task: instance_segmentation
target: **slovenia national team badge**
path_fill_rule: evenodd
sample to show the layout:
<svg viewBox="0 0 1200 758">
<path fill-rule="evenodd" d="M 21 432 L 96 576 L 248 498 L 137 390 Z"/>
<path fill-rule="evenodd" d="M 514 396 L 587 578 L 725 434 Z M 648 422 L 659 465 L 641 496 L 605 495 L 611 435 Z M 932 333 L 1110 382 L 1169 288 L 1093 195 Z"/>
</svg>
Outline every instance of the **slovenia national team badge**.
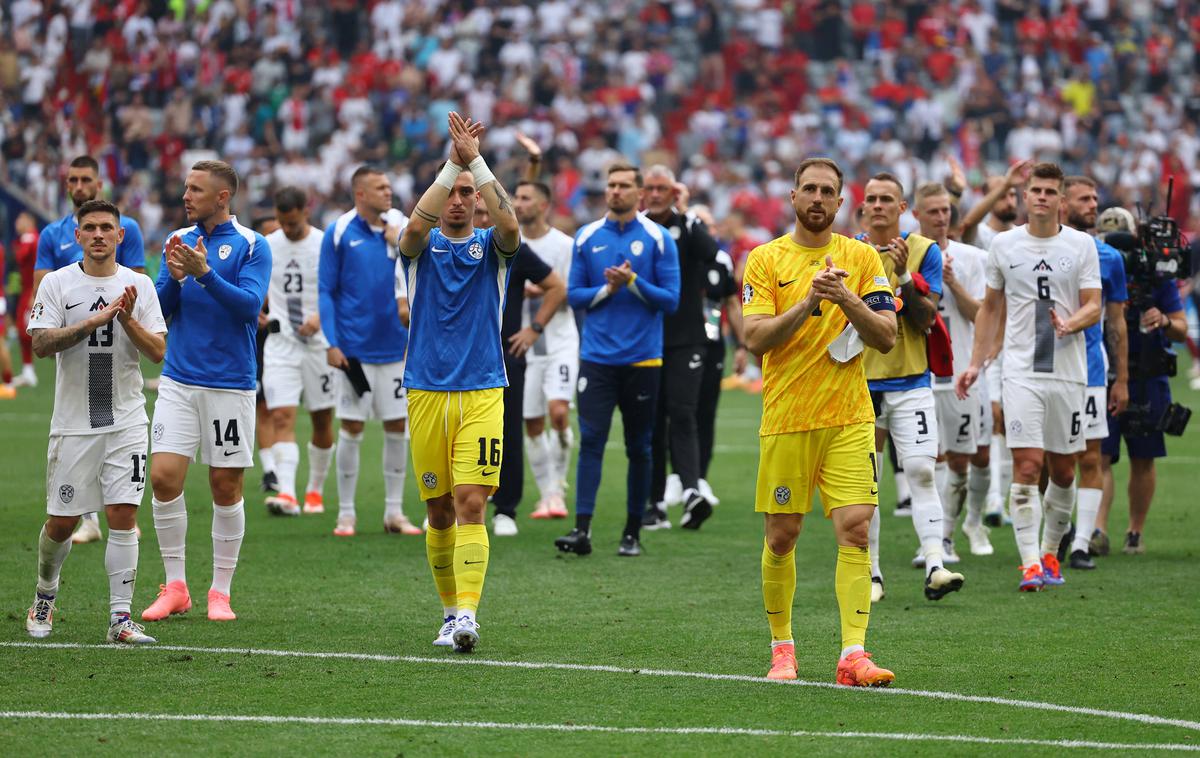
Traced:
<svg viewBox="0 0 1200 758">
<path fill-rule="evenodd" d="M 743 286 L 742 296 L 743 304 L 748 304 L 753 300 L 754 292 L 753 287 L 748 283 Z"/>
<path fill-rule="evenodd" d="M 483 259 L 483 246 L 478 242 L 472 242 L 468 249 L 468 253 L 473 259 L 478 260 Z"/>
<path fill-rule="evenodd" d="M 75 491 L 72 485 L 63 485 L 60 487 L 59 494 L 60 500 L 65 504 L 69 504 L 73 499 Z"/>
<path fill-rule="evenodd" d="M 232 251 L 232 245 L 224 244 L 219 247 L 218 253 L 220 260 L 225 260 L 231 255 Z"/>
<path fill-rule="evenodd" d="M 1064 256 L 1059 259 L 1058 263 L 1061 271 L 1065 272 L 1069 272 L 1073 265 L 1073 261 L 1069 258 Z"/>
<path fill-rule="evenodd" d="M 422 481 L 427 489 L 434 489 L 437 485 L 437 475 L 432 472 L 425 472 L 422 476 Z"/>
<path fill-rule="evenodd" d="M 634 240 L 630 245 L 630 251 L 633 255 L 637 256 L 641 255 L 644 249 L 644 243 L 640 240 Z"/>
<path fill-rule="evenodd" d="M 791 491 L 789 487 L 785 486 L 780 486 L 775 489 L 774 494 L 777 504 L 784 505 L 790 501 L 791 495 Z"/>
<path fill-rule="evenodd" d="M 152 436 L 155 442 L 160 441 L 163 437 L 165 430 L 165 426 L 161 423 L 157 423 L 153 425 L 152 432 Z"/>
</svg>

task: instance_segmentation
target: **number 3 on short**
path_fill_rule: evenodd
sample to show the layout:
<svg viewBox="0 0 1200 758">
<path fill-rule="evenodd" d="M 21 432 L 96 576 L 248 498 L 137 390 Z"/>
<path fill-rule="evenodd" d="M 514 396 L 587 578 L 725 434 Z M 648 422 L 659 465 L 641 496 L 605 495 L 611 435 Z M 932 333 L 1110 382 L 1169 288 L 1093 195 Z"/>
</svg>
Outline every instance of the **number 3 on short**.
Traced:
<svg viewBox="0 0 1200 758">
<path fill-rule="evenodd" d="M 479 451 L 479 457 L 477 463 L 480 466 L 499 466 L 501 462 L 501 450 L 499 438 L 494 438 L 478 437 Z"/>
<path fill-rule="evenodd" d="M 214 432 L 214 445 L 217 447 L 222 447 L 224 442 L 229 442 L 232 446 L 236 447 L 240 445 L 240 438 L 237 425 L 237 419 L 229 419 L 226 425 L 224 433 L 222 436 L 221 426 L 221 422 L 218 418 L 213 420 Z"/>
</svg>

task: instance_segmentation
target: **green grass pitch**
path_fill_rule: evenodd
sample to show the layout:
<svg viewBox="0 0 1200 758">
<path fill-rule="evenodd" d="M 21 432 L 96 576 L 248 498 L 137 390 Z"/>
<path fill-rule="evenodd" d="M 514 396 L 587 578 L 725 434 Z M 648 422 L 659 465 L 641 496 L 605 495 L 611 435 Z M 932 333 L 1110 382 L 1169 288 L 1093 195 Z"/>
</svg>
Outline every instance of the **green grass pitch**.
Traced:
<svg viewBox="0 0 1200 758">
<path fill-rule="evenodd" d="M 161 647 L 126 651 L 102 647 L 108 608 L 102 542 L 75 547 L 65 564 L 52 642 L 83 647 L 30 646 L 22 624 L 36 577 L 36 536 L 44 515 L 45 452 L 53 390 L 51 363 L 39 362 L 42 384 L 0 407 L 3 453 L 0 457 L 0 620 L 0 751 L 12 755 L 52 749 L 54 753 L 355 754 L 385 755 L 742 754 L 789 750 L 805 754 L 968 755 L 1044 755 L 1048 746 L 1021 740 L 1074 740 L 1109 743 L 1054 753 L 1128 753 L 1135 745 L 1200 747 L 1200 686 L 1190 670 L 1200 643 L 1197 565 L 1200 422 L 1168 445 L 1172 456 L 1159 466 L 1159 489 L 1145 535 L 1146 555 L 1104 557 L 1095 573 L 1068 572 L 1066 586 L 1038 594 L 1019 595 L 1016 547 L 1008 530 L 993 530 L 994 557 L 963 556 L 964 591 L 935 604 L 923 599 L 921 573 L 908 567 L 916 541 L 909 522 L 890 516 L 894 493 L 885 475 L 883 557 L 888 597 L 873 610 L 867 645 L 906 693 L 767 683 L 769 636 L 759 593 L 760 518 L 752 510 L 760 397 L 724 392 L 718 426 L 718 452 L 709 478 L 722 503 L 701 532 L 647 532 L 639 560 L 615 556 L 623 514 L 625 462 L 615 421 L 593 530 L 596 553 L 584 559 L 558 554 L 551 543 L 570 523 L 521 520 L 517 538 L 494 538 L 481 611 L 481 644 L 469 658 L 431 647 L 441 614 L 421 539 L 382 533 L 381 430 L 369 425 L 362 457 L 358 538 L 333 538 L 336 492 L 330 476 L 326 515 L 284 519 L 267 516 L 250 472 L 246 537 L 232 593 L 237 623 L 207 622 L 203 602 L 211 573 L 210 508 L 204 470 L 196 465 L 188 478 L 190 614 L 147 626 Z M 799 543 L 795 624 L 801 681 L 831 683 L 840 642 L 833 584 L 835 549 L 830 524 L 811 516 Z M 152 600 L 163 577 L 147 496 L 139 522 L 143 530 L 135 614 Z M 1116 544 L 1124 530 L 1126 466 L 1121 464 L 1111 529 Z M 935 696 L 939 692 L 1070 706 L 1060 709 Z M 254 654 L 245 649 L 375 655 L 380 658 Z M 576 668 L 481 666 L 479 662 L 578 664 Z M 406 510 L 417 521 L 422 514 L 410 474 Z M 1200 396 L 1176 381 L 1177 398 L 1196 407 Z M 537 493 L 528 474 L 523 514 L 531 509 Z M 151 720 L 126 714 L 182 716 L 189 720 Z M 105 720 L 62 715 L 117 714 Z M 33 711 L 54 712 L 60 718 L 30 717 Z M 708 679 L 682 673 L 735 675 Z"/>
</svg>

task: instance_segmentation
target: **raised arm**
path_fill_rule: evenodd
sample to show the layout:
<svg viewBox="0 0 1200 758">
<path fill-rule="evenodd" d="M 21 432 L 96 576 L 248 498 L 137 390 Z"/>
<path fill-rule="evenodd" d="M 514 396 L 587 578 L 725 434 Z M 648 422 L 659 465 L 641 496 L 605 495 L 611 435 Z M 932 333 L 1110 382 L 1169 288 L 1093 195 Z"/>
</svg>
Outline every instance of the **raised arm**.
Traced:
<svg viewBox="0 0 1200 758">
<path fill-rule="evenodd" d="M 1024 183 L 1028 176 L 1033 164 L 1032 160 L 1026 159 L 1012 165 L 1006 173 L 1003 181 L 999 182 L 978 202 L 967 211 L 962 220 L 962 240 L 970 244 L 974 241 L 976 229 L 998 201 L 1014 188 Z"/>
<path fill-rule="evenodd" d="M 450 133 L 455 151 L 471 172 L 477 189 L 487 208 L 495 227 L 494 238 L 497 251 L 507 258 L 515 255 L 520 243 L 520 230 L 510 198 L 500 183 L 495 177 L 480 154 L 478 134 L 482 132 L 482 125 L 476 124 L 477 129 L 466 119 L 452 111 L 449 115 Z"/>
<path fill-rule="evenodd" d="M 539 145 L 532 139 L 518 130 L 515 134 L 515 138 L 520 145 L 525 149 L 528 155 L 528 159 L 524 174 L 524 180 L 532 182 L 538 180 L 541 172 L 542 151 Z"/>
<path fill-rule="evenodd" d="M 440 218 L 458 175 L 466 168 L 468 162 L 460 153 L 455 135 L 455 120 L 464 121 L 457 113 L 452 112 L 449 117 L 451 124 L 451 150 L 449 159 L 443 166 L 435 180 L 419 199 L 399 240 L 399 250 L 405 257 L 414 258 L 421 254 L 428 243 L 430 231 L 440 223 Z M 476 157 L 478 155 L 478 135 L 482 133 L 484 126 L 480 123 L 465 122 L 467 137 L 460 138 L 464 141 L 473 140 Z M 480 185 L 479 176 L 473 175 L 478 189 Z"/>
</svg>

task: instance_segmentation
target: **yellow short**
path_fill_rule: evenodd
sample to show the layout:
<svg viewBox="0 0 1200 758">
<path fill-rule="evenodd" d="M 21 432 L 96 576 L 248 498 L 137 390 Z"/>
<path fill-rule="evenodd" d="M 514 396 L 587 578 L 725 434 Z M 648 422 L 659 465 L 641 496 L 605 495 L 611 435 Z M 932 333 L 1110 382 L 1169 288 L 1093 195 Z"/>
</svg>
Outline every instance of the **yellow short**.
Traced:
<svg viewBox="0 0 1200 758">
<path fill-rule="evenodd" d="M 412 389 L 408 391 L 408 411 L 413 466 L 421 499 L 427 500 L 452 492 L 454 486 L 466 484 L 491 486 L 493 493 L 499 484 L 503 442 L 503 387 L 479 390 L 442 392 Z"/>
<path fill-rule="evenodd" d="M 771 513 L 806 513 L 810 511 L 814 489 L 819 488 L 824 511 L 827 517 L 833 509 L 849 505 L 878 503 L 878 484 L 876 480 L 874 426 L 870 421 L 846 426 L 760 437 L 760 458 L 756 494 L 756 511 Z"/>
</svg>

